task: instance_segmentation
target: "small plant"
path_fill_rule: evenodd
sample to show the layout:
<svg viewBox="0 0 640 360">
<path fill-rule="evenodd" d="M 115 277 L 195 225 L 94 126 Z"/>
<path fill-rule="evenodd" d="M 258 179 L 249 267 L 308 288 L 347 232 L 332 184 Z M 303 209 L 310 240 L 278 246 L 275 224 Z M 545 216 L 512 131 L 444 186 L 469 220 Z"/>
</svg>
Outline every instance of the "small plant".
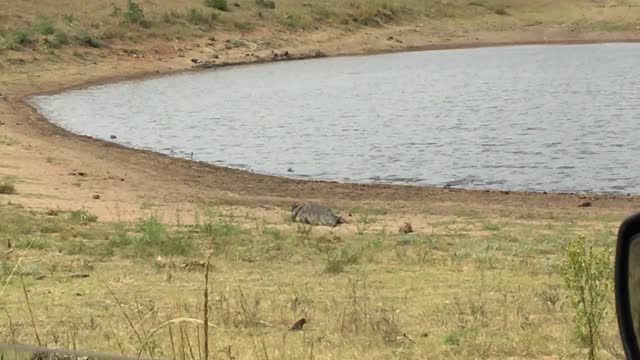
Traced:
<svg viewBox="0 0 640 360">
<path fill-rule="evenodd" d="M 78 223 L 82 225 L 85 225 L 89 223 L 96 222 L 98 219 L 97 215 L 91 213 L 83 209 L 81 210 L 75 210 L 68 213 L 69 215 L 68 214 L 69 219 Z"/>
<path fill-rule="evenodd" d="M 11 40 L 14 45 L 20 46 L 24 46 L 29 44 L 33 41 L 30 34 L 27 32 L 23 30 L 15 30 L 13 34 Z"/>
<path fill-rule="evenodd" d="M 274 0 L 256 0 L 256 4 L 261 7 L 264 8 L 271 9 L 275 9 L 276 5 Z"/>
<path fill-rule="evenodd" d="M 15 194 L 16 192 L 14 181 L 13 179 L 9 177 L 4 177 L 0 183 L 0 194 Z"/>
<path fill-rule="evenodd" d="M 132 0 L 128 0 L 126 10 L 122 14 L 126 22 L 132 24 L 140 25 L 141 27 L 148 28 L 151 24 L 145 19 L 144 10 L 140 7 L 138 3 Z"/>
<path fill-rule="evenodd" d="M 313 229 L 313 227 L 312 225 L 304 224 L 298 224 L 296 230 L 297 233 L 302 235 L 306 235 L 306 236 L 310 235 Z"/>
<path fill-rule="evenodd" d="M 63 21 L 67 24 L 72 24 L 75 20 L 75 16 L 71 13 L 69 14 L 64 14 L 62 15 Z"/>
<path fill-rule="evenodd" d="M 63 46 L 64 45 L 68 44 L 69 40 L 67 34 L 63 32 L 59 32 L 55 33 L 52 39 L 48 41 L 48 43 L 49 47 L 54 48 L 59 48 Z"/>
<path fill-rule="evenodd" d="M 98 48 L 101 47 L 101 44 L 93 35 L 86 31 L 82 32 L 76 36 L 76 40 L 82 45 L 87 46 L 94 48 Z"/>
<path fill-rule="evenodd" d="M 596 358 L 602 322 L 607 312 L 609 294 L 612 287 L 611 276 L 610 254 L 607 249 L 595 250 L 592 244 L 587 243 L 585 236 L 580 235 L 569 242 L 561 269 L 565 283 L 570 293 L 571 304 L 575 312 L 575 318 L 576 334 L 579 340 L 589 347 L 588 359 L 592 360 Z"/>
<path fill-rule="evenodd" d="M 205 5 L 208 7 L 214 8 L 221 11 L 228 11 L 228 5 L 227 0 L 205 0 Z"/>
<path fill-rule="evenodd" d="M 45 17 L 41 17 L 35 25 L 34 27 L 34 31 L 39 34 L 44 35 L 51 35 L 55 33 L 55 29 L 52 22 L 49 18 Z"/>
</svg>

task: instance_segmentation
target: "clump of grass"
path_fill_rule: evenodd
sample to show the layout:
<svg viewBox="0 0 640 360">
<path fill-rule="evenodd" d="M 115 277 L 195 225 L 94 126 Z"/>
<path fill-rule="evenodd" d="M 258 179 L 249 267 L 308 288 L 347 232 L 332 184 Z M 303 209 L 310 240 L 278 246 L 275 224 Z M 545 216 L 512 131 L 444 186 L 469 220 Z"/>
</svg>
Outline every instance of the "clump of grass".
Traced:
<svg viewBox="0 0 640 360">
<path fill-rule="evenodd" d="M 0 194 L 15 194 L 16 192 L 15 186 L 15 182 L 12 178 L 8 177 L 4 177 L 0 183 Z"/>
<path fill-rule="evenodd" d="M 275 1 L 273 0 L 256 0 L 256 4 L 261 7 L 263 8 L 270 9 L 275 9 L 276 7 Z"/>
<path fill-rule="evenodd" d="M 63 13 L 62 18 L 65 23 L 70 25 L 71 24 L 75 22 L 75 18 L 74 14 L 70 13 L 68 14 L 64 14 Z"/>
<path fill-rule="evenodd" d="M 51 35 L 55 33 L 55 28 L 51 20 L 47 17 L 43 17 L 39 19 L 38 19 L 37 23 L 34 26 L 34 31 L 39 34 L 44 35 Z"/>
<path fill-rule="evenodd" d="M 217 20 L 219 16 L 215 13 L 211 13 L 207 14 L 204 11 L 194 8 L 189 9 L 184 17 L 187 22 L 194 25 L 205 25 L 209 26 L 213 24 Z"/>
<path fill-rule="evenodd" d="M 214 8 L 221 11 L 228 11 L 228 5 L 227 0 L 205 0 L 205 5 L 208 7 Z"/>
<path fill-rule="evenodd" d="M 361 253 L 360 251 L 345 248 L 337 252 L 328 256 L 327 261 L 324 272 L 331 274 L 336 274 L 344 272 L 346 266 L 351 265 L 357 263 L 360 257 Z"/>
<path fill-rule="evenodd" d="M 119 248 L 133 250 L 131 251 L 126 251 L 126 255 L 147 257 L 156 255 L 171 256 L 185 256 L 192 252 L 192 245 L 182 237 L 178 236 L 173 236 L 168 232 L 167 227 L 163 224 L 155 217 L 151 217 L 140 219 L 138 222 L 134 233 L 130 233 L 125 227 L 121 227 L 110 239 L 109 248 L 114 249 Z"/>
<path fill-rule="evenodd" d="M 34 41 L 33 40 L 30 33 L 26 31 L 21 29 L 16 29 L 13 33 L 10 40 L 11 44 L 10 48 L 11 47 L 14 48 L 20 46 L 25 46 L 30 44 Z"/>
<path fill-rule="evenodd" d="M 96 222 L 98 219 L 97 215 L 91 213 L 83 209 L 81 210 L 77 210 L 71 211 L 67 214 L 69 219 L 82 225 L 85 225 L 89 223 Z"/>
<path fill-rule="evenodd" d="M 59 48 L 69 43 L 68 35 L 66 33 L 62 32 L 56 32 L 52 38 L 53 39 L 47 40 L 47 42 L 48 46 L 52 48 Z"/>
<path fill-rule="evenodd" d="M 92 47 L 93 48 L 100 48 L 102 45 L 100 41 L 93 35 L 87 31 L 82 31 L 82 32 L 75 36 L 78 43 L 84 46 Z"/>
</svg>

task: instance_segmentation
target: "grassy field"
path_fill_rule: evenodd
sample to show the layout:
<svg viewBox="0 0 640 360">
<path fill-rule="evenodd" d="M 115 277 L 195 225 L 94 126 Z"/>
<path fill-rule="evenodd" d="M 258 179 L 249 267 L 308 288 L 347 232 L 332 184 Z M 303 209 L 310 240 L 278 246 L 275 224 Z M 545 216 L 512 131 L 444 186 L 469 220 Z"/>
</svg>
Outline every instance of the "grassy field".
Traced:
<svg viewBox="0 0 640 360">
<path fill-rule="evenodd" d="M 55 54 L 58 48 L 73 46 L 100 47 L 119 42 L 141 43 L 150 38 L 172 40 L 207 37 L 213 30 L 236 33 L 268 32 L 264 39 L 278 38 L 278 34 L 300 31 L 318 31 L 330 28 L 352 31 L 364 28 L 403 24 L 422 24 L 432 32 L 499 31 L 539 25 L 549 28 L 558 27 L 571 31 L 591 31 L 636 30 L 640 25 L 637 21 L 640 9 L 638 0 L 552 0 L 533 1 L 517 0 L 416 0 L 394 1 L 390 0 L 314 1 L 292 0 L 190 0 L 168 1 L 141 0 L 130 2 L 119 0 L 106 3 L 98 0 L 76 1 L 71 0 L 49 1 L 5 1 L 0 12 L 0 48 L 4 52 L 34 50 L 43 53 Z"/>
<path fill-rule="evenodd" d="M 267 221 L 247 215 L 230 214 L 221 206 L 196 209 L 196 225 L 166 225 L 151 212 L 134 222 L 100 223 L 94 215 L 82 210 L 37 212 L 10 205 L 0 207 L 0 240 L 14 250 L 1 254 L 0 284 L 4 284 L 16 269 L 1 297 L 0 342 L 39 343 L 69 348 L 101 350 L 184 359 L 202 359 L 203 326 L 192 322 L 166 323 L 175 318 L 203 319 L 204 263 L 208 247 L 212 249 L 209 283 L 210 348 L 215 359 L 369 359 L 585 358 L 585 350 L 574 337 L 572 312 L 559 270 L 567 241 L 583 233 L 598 247 L 613 249 L 618 216 L 575 217 L 566 215 L 531 213 L 497 217 L 462 209 L 450 215 L 423 213 L 424 225 L 413 234 L 399 235 L 393 219 L 384 209 L 351 209 L 352 223 L 336 229 L 290 224 L 283 209 L 281 221 Z M 605 319 L 602 358 L 622 358 L 612 305 Z M 300 318 L 308 319 L 303 332 L 289 332 L 289 327 Z M 180 224 L 181 213 L 165 221 Z M 21 281 L 28 291 L 29 304 L 25 300 Z"/>
</svg>

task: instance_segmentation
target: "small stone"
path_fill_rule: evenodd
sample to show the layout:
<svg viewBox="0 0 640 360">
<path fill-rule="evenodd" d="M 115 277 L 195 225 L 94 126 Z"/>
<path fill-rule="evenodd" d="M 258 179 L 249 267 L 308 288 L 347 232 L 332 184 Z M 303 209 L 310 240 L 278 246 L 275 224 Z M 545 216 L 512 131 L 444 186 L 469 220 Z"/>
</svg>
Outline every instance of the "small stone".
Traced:
<svg viewBox="0 0 640 360">
<path fill-rule="evenodd" d="M 112 140 L 116 140 L 117 138 L 118 137 L 114 135 L 110 135 L 110 139 Z"/>
<path fill-rule="evenodd" d="M 579 207 L 591 207 L 592 205 L 592 203 L 588 201 L 586 202 L 584 202 L 579 205 Z"/>
<path fill-rule="evenodd" d="M 411 224 L 407 222 L 408 223 L 404 223 L 399 229 L 399 233 L 402 234 L 406 234 L 413 233 L 413 229 Z"/>
<path fill-rule="evenodd" d="M 287 172 L 292 173 L 294 172 L 293 168 L 289 168 L 288 167 Z"/>
<path fill-rule="evenodd" d="M 190 61 L 195 64 L 196 64 L 200 61 L 198 59 L 192 58 Z"/>
<path fill-rule="evenodd" d="M 98 194 L 94 194 L 92 197 L 92 199 L 97 200 L 101 198 L 102 197 Z"/>
</svg>

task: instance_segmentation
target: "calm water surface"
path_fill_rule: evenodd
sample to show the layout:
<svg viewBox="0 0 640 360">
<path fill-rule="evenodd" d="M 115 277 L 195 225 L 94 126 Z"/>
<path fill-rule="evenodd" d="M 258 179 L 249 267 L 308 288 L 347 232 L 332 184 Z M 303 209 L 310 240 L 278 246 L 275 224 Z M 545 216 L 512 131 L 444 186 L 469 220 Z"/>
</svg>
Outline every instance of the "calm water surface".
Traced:
<svg viewBox="0 0 640 360">
<path fill-rule="evenodd" d="M 608 191 L 640 193 L 640 142 L 636 139 L 640 132 L 640 44 L 599 44 L 566 46 L 531 46 L 433 51 L 357 57 L 332 58 L 226 68 L 141 81 L 130 81 L 32 98 L 32 103 L 53 122 L 73 132 L 108 140 L 112 134 L 123 144 L 188 158 L 274 175 L 355 182 L 379 182 L 442 185 L 449 183 L 462 187 L 544 191 Z"/>
</svg>

